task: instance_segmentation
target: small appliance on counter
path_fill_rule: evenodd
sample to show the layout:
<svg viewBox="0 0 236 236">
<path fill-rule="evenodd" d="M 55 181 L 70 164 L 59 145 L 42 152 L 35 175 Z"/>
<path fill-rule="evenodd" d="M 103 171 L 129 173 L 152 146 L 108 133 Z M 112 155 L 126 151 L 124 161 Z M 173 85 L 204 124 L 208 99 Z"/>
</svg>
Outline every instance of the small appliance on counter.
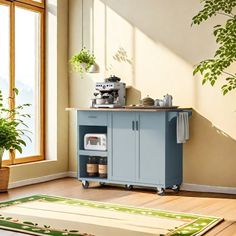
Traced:
<svg viewBox="0 0 236 236">
<path fill-rule="evenodd" d="M 87 133 L 84 137 L 84 149 L 87 150 L 95 150 L 106 151 L 107 149 L 107 135 L 105 134 Z"/>
<path fill-rule="evenodd" d="M 94 93 L 95 98 L 92 99 L 92 107 L 99 108 L 112 108 L 121 107 L 125 106 L 126 100 L 126 84 L 122 82 L 120 82 L 121 79 L 115 76 L 111 76 L 108 78 L 104 80 L 106 81 L 102 82 L 98 82 L 97 81 L 95 89 L 99 92 Z"/>
</svg>

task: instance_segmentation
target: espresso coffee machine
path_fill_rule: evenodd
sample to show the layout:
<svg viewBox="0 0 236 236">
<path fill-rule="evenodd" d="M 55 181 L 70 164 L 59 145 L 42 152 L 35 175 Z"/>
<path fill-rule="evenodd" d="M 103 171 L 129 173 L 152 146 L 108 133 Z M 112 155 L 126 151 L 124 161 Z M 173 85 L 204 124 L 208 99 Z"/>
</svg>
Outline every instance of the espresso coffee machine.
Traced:
<svg viewBox="0 0 236 236">
<path fill-rule="evenodd" d="M 120 78 L 119 78 L 115 76 L 110 76 L 109 78 L 105 79 L 105 82 L 98 82 L 97 81 L 95 89 L 99 92 L 94 93 L 95 97 L 92 101 L 92 107 L 99 108 L 113 108 L 125 106 L 126 98 L 126 87 L 125 83 L 120 82 Z"/>
</svg>

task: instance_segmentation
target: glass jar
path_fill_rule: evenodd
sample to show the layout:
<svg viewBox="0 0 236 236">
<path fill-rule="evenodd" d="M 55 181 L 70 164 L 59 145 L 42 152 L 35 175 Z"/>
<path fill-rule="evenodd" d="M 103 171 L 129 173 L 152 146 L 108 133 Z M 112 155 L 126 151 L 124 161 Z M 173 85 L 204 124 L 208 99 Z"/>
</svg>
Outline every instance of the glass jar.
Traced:
<svg viewBox="0 0 236 236">
<path fill-rule="evenodd" d="M 98 170 L 100 179 L 101 178 L 107 178 L 107 158 L 105 157 L 100 157 L 99 161 Z"/>
<path fill-rule="evenodd" d="M 98 174 L 98 166 L 96 157 L 89 157 L 88 160 L 86 167 L 87 173 L 88 176 L 91 177 L 96 177 Z"/>
</svg>

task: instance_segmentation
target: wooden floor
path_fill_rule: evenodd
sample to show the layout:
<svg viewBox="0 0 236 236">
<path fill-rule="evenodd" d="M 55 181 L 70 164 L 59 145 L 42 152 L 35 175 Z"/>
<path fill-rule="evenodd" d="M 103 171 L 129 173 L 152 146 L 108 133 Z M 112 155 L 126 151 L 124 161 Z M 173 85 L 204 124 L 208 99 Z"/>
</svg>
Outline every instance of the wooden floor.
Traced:
<svg viewBox="0 0 236 236">
<path fill-rule="evenodd" d="M 217 226 L 206 234 L 204 235 L 211 236 L 215 235 L 220 236 L 236 236 L 236 195 L 188 192 L 182 191 L 178 193 L 167 192 L 166 196 L 158 196 L 154 190 L 135 189 L 131 191 L 120 187 L 108 186 L 100 187 L 94 184 L 88 189 L 83 189 L 80 182 L 78 180 L 71 178 L 57 180 L 9 190 L 9 193 L 0 193 L 0 201 L 5 201 L 35 194 L 45 194 L 75 198 L 108 202 L 131 205 L 151 208 L 192 213 L 203 214 L 222 217 L 226 220 Z M 14 232 L 0 230 L 0 236 L 18 236 L 24 234 L 18 234 Z"/>
</svg>

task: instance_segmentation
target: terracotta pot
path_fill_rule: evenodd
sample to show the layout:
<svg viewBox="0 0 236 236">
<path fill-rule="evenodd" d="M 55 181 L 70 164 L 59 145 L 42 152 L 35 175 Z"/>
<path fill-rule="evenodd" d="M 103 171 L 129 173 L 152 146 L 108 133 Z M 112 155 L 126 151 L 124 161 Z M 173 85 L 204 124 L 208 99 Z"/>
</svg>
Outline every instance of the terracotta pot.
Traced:
<svg viewBox="0 0 236 236">
<path fill-rule="evenodd" d="M 0 169 L 0 192 L 6 192 L 8 191 L 9 175 L 10 169 L 8 167 L 4 167 Z"/>
<path fill-rule="evenodd" d="M 0 147 L 0 169 L 2 166 L 2 160 L 4 152 L 4 148 Z"/>
<path fill-rule="evenodd" d="M 0 165 L 1 163 L 0 168 L 0 192 L 6 192 L 8 191 L 9 175 L 10 169 L 7 167 L 2 167 L 1 164 L 2 166 L 2 161 L 4 150 L 3 148 L 0 148 Z"/>
</svg>

